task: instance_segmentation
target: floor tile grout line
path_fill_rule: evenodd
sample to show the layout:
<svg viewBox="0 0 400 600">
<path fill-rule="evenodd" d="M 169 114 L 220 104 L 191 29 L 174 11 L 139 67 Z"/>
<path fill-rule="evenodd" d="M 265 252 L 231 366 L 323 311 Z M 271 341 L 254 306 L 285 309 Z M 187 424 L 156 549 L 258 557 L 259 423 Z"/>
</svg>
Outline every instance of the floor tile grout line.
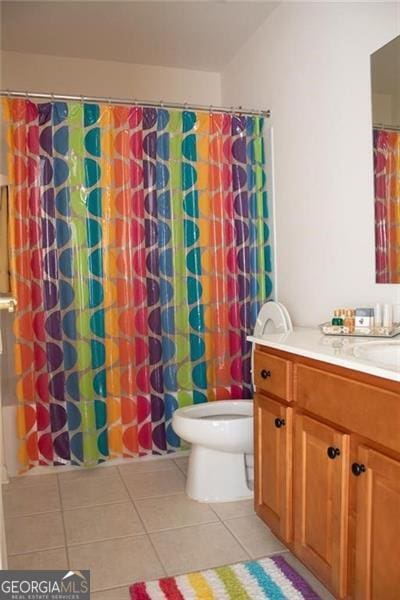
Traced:
<svg viewBox="0 0 400 600">
<path fill-rule="evenodd" d="M 182 491 L 176 492 L 172 492 L 155 496 L 154 495 L 150 496 L 146 496 L 134 498 L 134 502 L 138 501 L 154 499 L 159 498 L 171 497 L 180 496 L 187 496 L 187 495 L 184 490 Z"/>
<path fill-rule="evenodd" d="M 174 527 L 167 527 L 162 529 L 158 529 L 152 530 L 150 531 L 146 529 L 146 533 L 149 535 L 151 534 L 155 534 L 177 530 L 204 525 L 213 524 L 215 524 L 219 522 L 218 518 L 215 520 L 210 520 L 199 522 L 189 524 L 173 526 Z"/>
<path fill-rule="evenodd" d="M 132 503 L 130 498 L 125 498 L 127 499 L 110 502 L 106 504 L 84 505 L 80 505 L 75 507 L 69 508 L 64 508 L 63 511 L 66 512 L 79 511 L 83 509 L 103 508 L 109 506 L 114 506 L 120 504 L 130 504 Z"/>
<path fill-rule="evenodd" d="M 67 487 L 83 481 L 84 482 L 106 482 L 112 480 L 118 480 L 122 477 L 118 474 L 116 474 L 106 477 L 101 477 L 89 478 L 81 476 L 72 479 L 62 480 L 60 482 L 61 487 Z"/>
<path fill-rule="evenodd" d="M 180 465 L 177 461 L 177 459 L 173 459 L 175 464 L 186 477 L 187 475 L 187 464 L 186 466 L 186 470 L 180 466 Z M 187 457 L 186 457 L 187 459 L 189 458 Z"/>
<path fill-rule="evenodd" d="M 135 508 L 144 526 L 146 531 L 149 535 L 155 533 L 166 531 L 170 531 L 176 529 L 180 529 L 186 527 L 192 527 L 198 525 L 206 524 L 215 523 L 222 519 L 219 517 L 208 503 L 200 503 L 209 508 L 216 516 L 216 520 L 208 521 L 209 520 L 198 523 L 194 523 L 189 525 L 180 525 L 172 527 L 168 527 L 161 529 L 157 529 L 150 531 L 148 529 L 145 522 L 140 513 L 140 509 L 137 505 L 138 502 L 148 500 L 152 500 L 160 498 L 165 498 L 169 497 L 182 496 L 186 497 L 190 499 L 184 491 L 177 493 L 172 493 L 167 495 L 159 496 L 155 496 L 140 498 L 132 498 Z"/>
<path fill-rule="evenodd" d="M 168 473 L 174 473 L 178 475 L 184 479 L 186 482 L 186 477 L 185 473 L 178 469 L 178 467 L 177 466 L 176 470 L 162 471 L 155 471 L 143 473 L 136 473 L 132 475 L 128 474 L 124 475 L 125 474 L 121 474 L 121 478 L 125 481 L 125 480 L 129 481 L 129 480 L 134 482 L 142 480 L 144 476 L 151 475 L 160 475 L 160 474 L 164 475 Z"/>
<path fill-rule="evenodd" d="M 152 548 L 153 548 L 155 554 L 164 572 L 165 576 L 168 576 L 166 569 L 156 548 L 146 528 L 143 520 L 137 508 L 134 500 L 130 493 L 129 489 L 127 485 L 122 476 L 121 477 L 122 481 L 125 488 L 130 498 L 134 508 L 144 529 L 146 535 Z"/>
<path fill-rule="evenodd" d="M 56 545 L 58 546 L 47 546 L 40 548 L 36 548 L 25 551 L 19 552 L 8 552 L 8 557 L 22 556 L 35 553 L 48 551 L 53 550 L 62 549 L 66 550 L 66 546 L 60 545 Z"/>
<path fill-rule="evenodd" d="M 122 478 L 124 471 L 131 472 L 132 475 L 141 475 L 149 473 L 161 473 L 159 472 L 165 473 L 171 471 L 176 471 L 176 469 L 181 470 L 177 464 L 171 459 L 171 465 L 166 468 L 152 469 L 148 469 L 144 468 L 136 470 L 135 469 L 131 470 L 132 465 L 120 465 L 116 466 L 117 469 Z"/>
<path fill-rule="evenodd" d="M 218 520 L 222 522 L 222 519 L 221 518 L 216 511 L 212 506 L 211 503 L 207 503 L 207 506 L 213 511 L 216 516 L 217 516 Z"/>
<path fill-rule="evenodd" d="M 272 556 L 272 555 L 276 554 L 280 554 L 282 552 L 286 551 L 286 547 L 285 546 L 284 549 L 275 550 L 277 551 L 268 552 L 268 554 L 261 555 L 257 557 L 253 557 L 250 552 L 246 547 L 243 542 L 241 542 L 239 537 L 230 529 L 226 522 L 227 521 L 222 521 L 222 522 L 225 527 L 232 535 L 244 549 L 250 557 L 251 560 L 258 560 L 259 558 Z M 271 533 L 274 538 L 276 537 L 268 527 L 266 525 L 266 529 Z M 236 520 L 234 519 L 239 518 L 241 517 L 237 517 L 232 519 L 226 519 L 229 520 Z M 279 542 L 278 538 L 276 538 L 278 542 Z"/>
<path fill-rule="evenodd" d="M 228 517 L 220 520 L 224 521 L 222 522 L 237 520 L 255 516 L 258 518 L 259 518 L 257 514 L 255 513 L 248 513 L 250 514 L 245 514 L 232 517 Z M 266 528 L 268 528 L 267 525 Z"/>
<path fill-rule="evenodd" d="M 126 588 L 130 589 L 129 588 L 131 584 L 121 584 L 123 585 L 119 585 L 111 587 L 103 588 L 99 588 L 95 590 L 91 590 L 91 593 L 95 594 L 99 593 L 108 592 L 114 591 L 123 590 Z"/>
<path fill-rule="evenodd" d="M 133 537 L 146 537 L 148 532 L 144 531 L 139 533 L 132 533 L 124 535 L 120 535 L 111 537 L 95 539 L 70 543 L 66 545 L 69 547 L 74 548 L 80 546 L 112 541 L 121 539 L 125 539 Z"/>
<path fill-rule="evenodd" d="M 33 476 L 31 475 L 18 475 L 14 477 L 10 478 L 9 482 L 3 482 L 4 489 L 10 489 L 14 488 L 22 489 L 39 486 L 45 485 L 49 485 L 52 481 L 54 482 L 57 474 L 53 474 L 43 475 L 38 476 L 38 475 Z"/>
<path fill-rule="evenodd" d="M 240 546 L 245 552 L 250 559 L 252 559 L 252 557 L 250 553 L 244 545 L 240 540 L 229 528 L 224 521 L 221 520 L 221 522 L 224 527 L 229 534 L 237 541 Z"/>
<path fill-rule="evenodd" d="M 61 518 L 64 536 L 65 551 L 67 560 L 67 566 L 69 570 L 70 568 L 70 557 L 68 549 L 67 538 L 67 534 L 64 516 L 63 503 L 62 498 L 61 487 L 59 479 L 58 474 L 56 474 L 57 487 L 59 495 L 60 506 L 61 510 Z"/>
<path fill-rule="evenodd" d="M 42 515 L 55 513 L 56 512 L 60 512 L 63 510 L 60 508 L 54 508 L 56 509 L 49 510 L 45 510 L 38 512 L 31 512 L 27 513 L 23 512 L 16 514 L 9 514 L 5 513 L 4 518 L 8 520 L 11 519 L 18 519 L 26 517 Z"/>
<path fill-rule="evenodd" d="M 150 496 L 138 497 L 136 498 L 132 496 L 132 498 L 135 502 L 138 501 L 147 500 L 151 500 L 159 498 L 163 498 L 175 496 L 185 495 L 185 494 L 184 490 L 183 492 L 177 492 L 165 494 L 155 495 Z"/>
</svg>

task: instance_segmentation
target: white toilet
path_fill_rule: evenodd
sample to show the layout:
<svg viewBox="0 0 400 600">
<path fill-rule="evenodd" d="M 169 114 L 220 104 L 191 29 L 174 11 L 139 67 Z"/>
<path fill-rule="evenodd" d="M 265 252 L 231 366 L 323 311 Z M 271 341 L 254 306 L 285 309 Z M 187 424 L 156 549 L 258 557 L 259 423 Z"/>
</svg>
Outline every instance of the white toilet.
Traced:
<svg viewBox="0 0 400 600">
<path fill-rule="evenodd" d="M 252 497 L 253 493 L 247 483 L 245 455 L 253 455 L 253 400 L 230 400 L 214 401 L 185 407 L 176 410 L 173 415 L 172 426 L 177 435 L 191 444 L 186 490 L 188 496 L 200 502 L 222 502 L 233 501 Z M 260 337 L 266 333 L 283 333 L 293 330 L 290 317 L 285 307 L 277 302 L 269 301 L 261 307 L 254 330 L 254 336 Z M 251 456 L 247 462 L 252 463 Z"/>
</svg>

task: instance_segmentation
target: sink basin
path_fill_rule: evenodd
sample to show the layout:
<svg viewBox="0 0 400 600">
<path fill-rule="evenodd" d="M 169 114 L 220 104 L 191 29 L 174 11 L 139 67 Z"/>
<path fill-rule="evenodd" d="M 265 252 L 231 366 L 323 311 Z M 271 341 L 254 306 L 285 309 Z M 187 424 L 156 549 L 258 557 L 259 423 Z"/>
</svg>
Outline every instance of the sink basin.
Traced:
<svg viewBox="0 0 400 600">
<path fill-rule="evenodd" d="M 351 354 L 356 358 L 367 361 L 386 368 L 395 370 L 400 372 L 400 340 L 396 341 L 369 341 L 356 343 L 351 349 Z"/>
</svg>

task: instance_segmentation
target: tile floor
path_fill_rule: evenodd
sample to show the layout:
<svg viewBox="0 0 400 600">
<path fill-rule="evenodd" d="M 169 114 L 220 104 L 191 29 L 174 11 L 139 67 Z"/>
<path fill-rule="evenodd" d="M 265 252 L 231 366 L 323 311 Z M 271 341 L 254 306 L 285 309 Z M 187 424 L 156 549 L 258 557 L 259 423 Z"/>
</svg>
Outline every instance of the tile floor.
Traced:
<svg viewBox="0 0 400 600">
<path fill-rule="evenodd" d="M 56 475 L 32 476 L 15 479 L 3 488 L 9 568 L 47 569 L 91 569 L 92 600 L 129 600 L 128 586 L 136 580 L 153 579 L 269 555 L 278 552 L 286 552 L 285 556 L 310 583 L 324 600 L 334 599 L 322 586 L 280 543 L 254 513 L 251 501 L 217 504 L 200 504 L 189 499 L 184 493 L 187 458 L 180 458 L 137 462 L 119 466 L 99 468 L 89 471 L 78 470 Z"/>
</svg>

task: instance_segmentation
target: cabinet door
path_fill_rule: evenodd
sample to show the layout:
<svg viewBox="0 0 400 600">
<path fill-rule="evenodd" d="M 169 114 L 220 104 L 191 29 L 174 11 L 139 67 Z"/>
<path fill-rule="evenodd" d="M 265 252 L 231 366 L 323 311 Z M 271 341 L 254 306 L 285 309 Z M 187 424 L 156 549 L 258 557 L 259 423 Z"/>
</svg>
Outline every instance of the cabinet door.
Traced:
<svg viewBox="0 0 400 600">
<path fill-rule="evenodd" d="M 256 394 L 255 399 L 255 509 L 257 513 L 271 529 L 275 533 L 284 541 L 290 542 L 292 535 L 292 506 L 292 414 L 293 410 L 280 403 L 270 399 L 260 394 Z"/>
<path fill-rule="evenodd" d="M 348 492 L 349 462 L 349 436 L 304 415 L 295 415 L 294 477 L 295 483 L 294 501 L 295 511 L 294 542 L 295 553 L 331 590 L 336 596 L 342 598 L 346 591 Z"/>
<path fill-rule="evenodd" d="M 386 456 L 368 448 L 361 446 L 358 450 L 358 462 L 352 465 L 353 476 L 355 475 L 357 489 L 356 516 L 356 547 L 355 590 L 354 595 L 357 600 L 398 600 L 400 596 L 400 568 L 399 564 L 400 550 L 400 463 Z"/>
</svg>

